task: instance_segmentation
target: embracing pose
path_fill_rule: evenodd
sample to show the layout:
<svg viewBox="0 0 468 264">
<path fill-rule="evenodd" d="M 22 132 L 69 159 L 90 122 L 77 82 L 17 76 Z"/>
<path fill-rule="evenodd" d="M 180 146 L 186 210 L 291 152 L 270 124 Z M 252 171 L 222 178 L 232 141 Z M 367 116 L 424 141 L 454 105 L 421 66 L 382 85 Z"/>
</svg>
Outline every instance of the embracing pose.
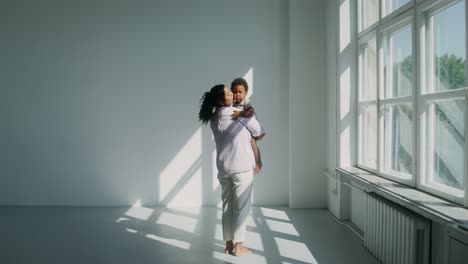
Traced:
<svg viewBox="0 0 468 264">
<path fill-rule="evenodd" d="M 241 111 L 235 111 L 232 115 L 232 119 L 237 119 L 239 116 L 244 117 L 251 117 L 255 114 L 253 106 L 251 102 L 247 97 L 248 89 L 248 85 L 245 79 L 241 78 L 236 78 L 231 84 L 231 90 L 233 94 L 233 106 L 239 109 Z M 254 173 L 259 173 L 263 165 L 261 160 L 260 151 L 257 145 L 256 141 L 260 139 L 253 137 L 251 141 L 252 148 L 254 153 L 255 161 L 256 165 L 254 169 Z"/>
<path fill-rule="evenodd" d="M 256 165 L 253 151 L 251 143 L 253 136 L 259 141 L 265 134 L 255 116 L 247 117 L 237 116 L 234 120 L 232 116 L 238 108 L 232 107 L 233 103 L 233 94 L 230 89 L 221 84 L 215 86 L 208 92 L 203 95 L 199 115 L 199 120 L 204 124 L 210 123 L 211 130 L 212 130 L 217 150 L 216 161 L 218 172 L 218 179 L 222 188 L 222 218 L 223 238 L 226 242 L 225 253 L 233 254 L 236 256 L 246 255 L 254 252 L 243 245 L 246 227 L 246 222 L 250 212 L 253 183 L 253 171 Z"/>
</svg>

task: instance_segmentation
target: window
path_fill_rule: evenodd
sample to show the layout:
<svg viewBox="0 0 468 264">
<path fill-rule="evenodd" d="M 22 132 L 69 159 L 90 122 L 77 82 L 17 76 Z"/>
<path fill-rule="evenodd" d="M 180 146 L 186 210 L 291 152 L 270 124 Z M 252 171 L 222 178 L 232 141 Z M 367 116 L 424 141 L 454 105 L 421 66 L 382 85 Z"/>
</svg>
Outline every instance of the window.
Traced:
<svg viewBox="0 0 468 264">
<path fill-rule="evenodd" d="M 413 75 L 412 28 L 411 20 L 412 16 L 408 13 L 406 18 L 392 25 L 388 28 L 382 30 L 381 36 L 381 75 L 382 80 L 379 95 L 381 112 L 380 117 L 381 145 L 382 157 L 379 171 L 389 177 L 401 182 L 409 184 L 413 181 L 413 160 L 414 155 L 413 146 L 413 87 L 414 79 Z"/>
<path fill-rule="evenodd" d="M 362 31 L 368 28 L 379 20 L 379 1 L 381 0 L 359 0 L 358 3 L 358 27 L 359 31 Z"/>
<path fill-rule="evenodd" d="M 404 5 L 411 2 L 409 1 L 411 0 L 383 0 L 382 9 L 382 13 L 384 17 L 390 14 L 394 11 L 397 10 Z"/>
<path fill-rule="evenodd" d="M 424 52 L 422 56 L 422 70 L 420 103 L 423 107 L 420 114 L 424 117 L 421 123 L 421 130 L 424 140 L 420 142 L 421 148 L 421 169 L 420 186 L 426 190 L 461 203 L 463 202 L 467 185 L 465 174 L 465 115 L 467 90 L 466 47 L 466 16 L 465 1 L 453 1 L 435 5 L 427 5 L 422 12 L 422 48 Z"/>
<path fill-rule="evenodd" d="M 358 166 L 382 176 L 414 187 L 468 206 L 468 143 L 465 138 L 468 115 L 467 103 L 468 97 L 468 77 L 466 36 L 467 24 L 466 18 L 467 12 L 466 0 L 358 0 L 358 119 Z"/>
<path fill-rule="evenodd" d="M 358 159 L 361 166 L 373 171 L 377 170 L 377 101 L 377 47 L 376 38 L 374 35 L 370 40 L 363 42 L 360 46 L 359 62 L 360 74 L 359 78 L 360 88 L 358 97 L 359 99 L 359 125 L 361 133 L 359 139 L 361 150 L 358 152 L 361 154 Z"/>
</svg>

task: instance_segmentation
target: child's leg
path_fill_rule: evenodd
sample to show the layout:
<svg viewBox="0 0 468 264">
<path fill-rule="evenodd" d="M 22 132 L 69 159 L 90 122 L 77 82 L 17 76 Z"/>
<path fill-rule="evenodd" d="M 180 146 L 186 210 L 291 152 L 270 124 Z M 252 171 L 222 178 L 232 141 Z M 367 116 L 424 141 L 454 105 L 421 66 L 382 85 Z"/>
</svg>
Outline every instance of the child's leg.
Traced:
<svg viewBox="0 0 468 264">
<path fill-rule="evenodd" d="M 256 140 L 252 138 L 251 143 L 255 159 L 256 165 L 255 170 L 254 168 L 254 173 L 259 173 L 263 165 L 261 159 L 260 151 L 256 143 Z"/>
</svg>

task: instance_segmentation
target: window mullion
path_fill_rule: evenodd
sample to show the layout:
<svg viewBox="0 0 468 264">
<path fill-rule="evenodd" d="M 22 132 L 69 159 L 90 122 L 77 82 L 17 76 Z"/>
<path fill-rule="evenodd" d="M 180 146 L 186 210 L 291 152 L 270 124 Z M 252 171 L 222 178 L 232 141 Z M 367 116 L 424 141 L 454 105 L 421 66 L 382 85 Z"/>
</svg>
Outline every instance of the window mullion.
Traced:
<svg viewBox="0 0 468 264">
<path fill-rule="evenodd" d="M 393 105 L 405 103 L 412 103 L 413 97 L 411 96 L 406 96 L 404 97 L 400 97 L 384 99 L 380 99 L 380 102 L 383 104 Z"/>
<path fill-rule="evenodd" d="M 393 43 L 391 35 L 386 39 L 388 50 L 386 54 L 387 61 L 386 59 L 387 73 L 387 85 L 385 90 L 385 94 L 384 98 L 392 98 L 394 93 L 393 89 L 394 85 L 393 80 L 393 59 L 392 61 L 393 55 Z"/>
<path fill-rule="evenodd" d="M 413 12 L 412 31 L 411 35 L 413 40 L 412 43 L 412 80 L 413 84 L 412 97 L 412 107 L 414 115 L 412 119 L 413 137 L 413 158 L 412 175 L 413 173 L 412 182 L 412 186 L 415 187 L 417 186 L 417 182 L 419 179 L 419 170 L 418 166 L 419 162 L 419 155 L 418 151 L 419 147 L 418 137 L 419 125 L 418 119 L 419 115 L 418 106 L 418 93 L 420 90 L 419 78 L 417 78 L 419 71 L 419 55 L 416 48 L 420 46 L 420 41 L 418 38 L 418 22 L 416 8 Z"/>
<path fill-rule="evenodd" d="M 369 48 L 367 44 L 366 47 L 364 50 L 364 54 L 362 57 L 363 60 L 362 61 L 363 69 L 367 69 L 362 72 L 363 74 L 361 75 L 362 79 L 361 81 L 362 85 L 361 88 L 364 95 L 365 93 L 365 99 L 369 99 L 367 78 L 368 68 L 367 62 L 368 60 L 368 50 Z"/>
<path fill-rule="evenodd" d="M 457 89 L 455 90 L 451 90 L 421 95 L 421 98 L 423 102 L 436 101 L 452 99 L 457 98 L 465 97 L 465 89 Z"/>
<path fill-rule="evenodd" d="M 434 73 L 435 65 L 435 58 L 431 55 L 435 53 L 434 46 L 434 32 L 433 17 L 428 18 L 428 32 L 426 32 L 428 36 L 427 41 L 429 45 L 427 50 L 427 54 L 430 59 L 428 61 L 428 67 L 426 73 L 429 78 L 429 80 L 427 84 L 428 86 L 426 90 L 426 93 L 433 92 L 435 91 L 435 87 L 436 77 Z"/>
<path fill-rule="evenodd" d="M 464 142 L 464 199 L 465 197 L 464 206 L 468 208 L 468 154 L 467 156 L 468 150 L 467 130 L 468 118 L 468 88 L 465 88 L 465 94 L 466 92 L 465 99 L 464 120 L 465 124 L 464 137 L 465 141 Z M 467 15 L 468 13 L 468 9 L 466 13 Z"/>
<path fill-rule="evenodd" d="M 386 123 L 384 124 L 385 128 L 385 133 L 386 131 L 385 138 L 386 142 L 385 143 L 387 147 L 386 148 L 386 153 L 385 157 L 387 161 L 390 157 L 390 160 L 393 160 L 392 151 L 392 147 L 391 147 L 393 136 L 393 131 L 392 127 L 393 123 L 393 106 L 389 107 L 389 106 L 385 104 L 383 105 L 386 105 L 385 110 L 386 119 Z M 390 169 L 386 167 L 384 162 L 384 167 L 386 170 Z M 388 164 L 391 169 L 391 164 L 392 163 Z"/>
<path fill-rule="evenodd" d="M 430 105 L 427 109 L 428 113 L 426 116 L 427 117 L 428 133 L 426 144 L 427 147 L 428 145 L 428 152 L 426 152 L 430 155 L 427 157 L 427 165 L 428 171 L 426 171 L 425 180 L 425 184 L 427 184 L 431 181 L 433 177 L 434 159 L 432 153 L 435 153 L 434 148 L 434 117 L 433 119 L 435 108 L 434 110 L 434 105 Z"/>
<path fill-rule="evenodd" d="M 465 178 L 464 184 L 465 189 L 464 187 L 465 204 L 464 202 L 465 207 L 468 207 L 468 142 L 467 138 L 468 112 L 468 87 L 465 88 L 466 93 L 465 100 L 465 110 L 464 115 L 465 113 L 465 120 L 464 118 L 465 124 L 465 130 L 464 137 L 465 141 L 464 150 L 465 159 L 464 166 L 464 180 Z M 466 38 L 465 45 L 465 70 L 467 78 L 468 78 L 468 34 L 465 34 L 465 40 Z M 468 30 L 468 4 L 466 0 L 465 1 L 465 30 Z M 468 80 L 466 80 L 465 86 L 468 86 Z"/>
<path fill-rule="evenodd" d="M 362 150 L 363 152 L 362 146 L 363 142 L 362 141 L 364 132 L 362 128 L 362 119 L 363 119 L 362 115 L 363 111 L 362 112 L 363 107 L 361 103 L 362 102 L 358 102 L 358 112 L 357 110 L 358 116 L 358 161 L 357 159 L 358 164 L 362 163 L 362 157 L 363 155 Z"/>
<path fill-rule="evenodd" d="M 419 48 L 419 53 L 416 75 L 417 75 L 418 85 L 416 89 L 416 108 L 415 106 L 417 117 L 415 119 L 417 123 L 417 135 L 415 139 L 418 143 L 416 151 L 416 157 L 419 161 L 416 169 L 417 170 L 415 184 L 416 188 L 420 189 L 426 174 L 426 156 L 427 151 L 424 149 L 427 147 L 426 143 L 426 114 L 424 110 L 424 103 L 421 96 L 425 91 L 427 82 L 425 78 L 427 75 L 426 68 L 427 48 L 426 50 L 427 36 L 427 21 L 425 15 L 418 7 L 416 16 L 417 18 L 415 27 L 417 32 L 417 39 L 416 43 Z"/>
<path fill-rule="evenodd" d="M 377 105 L 377 145 L 378 143 L 377 150 L 377 171 L 379 175 L 383 170 L 383 125 L 384 113 L 380 98 L 383 98 L 384 90 L 384 77 L 383 79 L 384 72 L 383 55 L 384 57 L 383 50 L 383 39 L 382 34 L 378 29 L 376 38 L 377 44 L 377 94 L 378 98 Z M 382 17 L 381 10 L 379 8 L 380 14 L 380 18 Z M 379 4 L 382 5 L 382 3 Z"/>
</svg>

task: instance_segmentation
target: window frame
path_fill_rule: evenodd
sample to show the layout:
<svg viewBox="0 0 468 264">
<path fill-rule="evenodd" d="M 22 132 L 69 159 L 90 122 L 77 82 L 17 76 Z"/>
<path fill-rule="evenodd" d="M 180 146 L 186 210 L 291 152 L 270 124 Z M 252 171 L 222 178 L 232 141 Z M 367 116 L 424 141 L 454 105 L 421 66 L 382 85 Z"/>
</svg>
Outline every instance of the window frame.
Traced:
<svg viewBox="0 0 468 264">
<path fill-rule="evenodd" d="M 465 102 L 464 119 L 465 135 L 464 150 L 464 162 L 463 167 L 464 185 L 463 196 L 455 195 L 459 190 L 442 184 L 434 183 L 428 183 L 431 173 L 426 170 L 432 167 L 432 160 L 427 153 L 433 153 L 433 144 L 427 143 L 433 139 L 431 134 L 433 129 L 426 129 L 432 127 L 435 120 L 431 120 L 431 114 L 427 109 L 428 104 L 451 100 L 464 99 L 467 103 L 468 95 L 468 87 L 444 91 L 435 91 L 434 87 L 435 79 L 432 75 L 434 68 L 433 60 L 427 61 L 433 54 L 433 48 L 432 44 L 434 41 L 432 16 L 445 9 L 460 2 L 465 1 L 465 9 L 467 9 L 468 4 L 466 0 L 435 0 L 437 1 L 425 1 L 417 7 L 418 27 L 419 29 L 418 38 L 422 40 L 419 46 L 420 61 L 419 78 L 420 85 L 417 97 L 419 125 L 418 134 L 420 135 L 418 151 L 418 159 L 420 163 L 418 167 L 420 173 L 417 178 L 417 183 L 416 187 L 421 190 L 438 196 L 468 207 L 468 154 L 467 126 L 468 124 L 468 106 Z M 465 11 L 465 28 L 468 28 L 466 15 L 468 14 L 468 10 Z M 465 64 L 468 60 L 468 48 L 466 48 Z M 468 77 L 468 67 L 465 67 L 466 73 Z M 464 43 L 467 47 L 468 41 Z"/>
<path fill-rule="evenodd" d="M 465 197 L 464 206 L 468 208 L 468 154 L 468 141 L 467 143 L 465 139 L 465 149 L 464 147 L 465 160 L 464 165 L 465 179 Z M 465 67 L 468 77 L 468 33 L 466 33 L 465 39 L 465 46 L 466 44 L 465 50 L 466 54 L 465 55 Z M 468 1 L 465 1 L 465 28 L 468 32 Z M 465 138 L 466 140 L 468 134 L 466 131 L 466 124 L 468 124 L 468 106 L 465 106 Z M 468 89 L 465 89 L 465 99 L 468 103 Z"/>
<path fill-rule="evenodd" d="M 394 18 L 399 16 L 415 6 L 415 0 L 411 0 L 407 3 L 394 10 L 388 14 L 385 15 L 384 9 L 384 5 L 383 3 L 387 1 L 385 0 L 380 0 L 380 18 L 382 21 L 384 23 L 391 20 L 394 20 Z"/>
<path fill-rule="evenodd" d="M 432 39 L 426 39 L 435 37 L 428 34 L 427 27 L 430 16 L 461 1 L 465 1 L 465 29 L 468 29 L 468 0 L 411 0 L 384 17 L 384 0 L 379 0 L 379 18 L 377 22 L 363 29 L 359 10 L 355 13 L 358 17 L 356 25 L 357 29 L 358 88 L 357 105 L 357 158 L 357 167 L 367 170 L 387 179 L 401 183 L 468 207 L 468 84 L 463 88 L 446 91 L 429 91 L 427 85 L 429 81 L 434 82 L 426 78 L 429 74 L 434 75 L 431 71 L 434 65 L 427 66 L 426 61 L 433 54 L 427 54 L 433 50 L 428 44 L 432 45 Z M 456 100 L 465 98 L 464 117 L 464 162 L 463 167 L 464 185 L 463 196 L 452 195 L 453 188 L 444 184 L 425 184 L 430 175 L 426 173 L 428 162 L 427 148 L 432 146 L 426 143 L 428 139 L 428 127 L 429 119 L 431 114 L 426 107 L 441 100 Z M 411 104 L 413 113 L 412 124 L 412 176 L 410 180 L 405 180 L 383 172 L 384 146 L 384 107 L 406 103 Z M 384 88 L 383 65 L 383 42 L 385 34 L 389 35 L 408 25 L 411 24 L 413 86 L 410 96 L 391 98 L 384 98 L 382 93 Z M 376 100 L 369 100 L 361 101 L 360 93 L 362 84 L 361 46 L 376 37 L 377 53 L 377 129 L 377 160 L 376 169 L 370 168 L 361 163 L 362 152 L 361 131 L 362 125 L 360 116 L 364 106 L 373 104 Z M 466 52 L 465 61 L 466 76 L 468 76 L 468 34 L 464 34 L 466 38 L 465 47 Z M 357 1 L 359 9 L 362 0 Z"/>
<path fill-rule="evenodd" d="M 379 40 L 378 47 L 379 52 L 378 67 L 379 77 L 378 93 L 379 97 L 378 132 L 379 136 L 378 145 L 379 158 L 378 163 L 378 174 L 388 179 L 410 186 L 415 187 L 416 150 L 415 145 L 415 121 L 413 117 L 412 124 L 412 171 L 408 176 L 408 174 L 396 172 L 392 173 L 386 173 L 383 169 L 384 167 L 385 147 L 389 142 L 384 142 L 385 114 L 385 106 L 391 106 L 408 103 L 412 106 L 413 113 L 415 113 L 415 90 L 417 90 L 415 75 L 413 73 L 412 86 L 412 90 L 410 96 L 385 98 L 385 88 L 387 85 L 393 88 L 392 78 L 389 85 L 384 77 L 384 65 L 385 61 L 382 57 L 386 56 L 383 46 L 384 35 L 389 36 L 410 25 L 412 38 L 411 49 L 413 60 L 415 62 L 415 17 L 414 10 L 409 9 L 402 12 L 398 12 L 399 16 L 394 16 L 394 20 L 390 20 L 382 21 L 378 31 Z M 416 69 L 414 63 L 413 62 L 412 69 L 414 73 Z M 389 140 L 388 136 L 385 140 Z"/>
<path fill-rule="evenodd" d="M 358 58 L 359 62 L 362 60 L 361 54 L 362 50 L 362 46 L 367 44 L 375 38 L 376 42 L 376 79 L 377 83 L 376 90 L 377 98 L 370 100 L 361 101 L 361 91 L 360 86 L 363 81 L 361 73 L 361 63 L 357 63 L 359 68 L 358 81 L 359 85 L 358 92 L 357 100 L 358 100 L 357 106 L 358 110 L 358 127 L 361 128 L 362 126 L 362 119 L 360 118 L 362 109 L 369 106 L 369 105 L 376 104 L 377 110 L 377 119 L 378 119 L 379 106 L 378 99 L 378 87 L 379 83 L 378 65 L 378 50 L 377 29 L 373 29 L 364 37 L 358 40 L 358 47 L 359 51 L 358 54 Z M 377 154 L 376 168 L 372 168 L 362 163 L 361 164 L 362 150 L 362 134 L 360 129 L 358 129 L 358 158 L 357 160 L 358 166 L 374 173 L 377 173 L 379 164 L 379 156 L 378 145 L 376 156 Z M 377 127 L 377 144 L 379 139 L 378 132 L 378 121 L 376 119 Z M 366 89 L 367 87 L 367 77 L 366 79 Z M 367 59 L 366 64 L 367 66 Z"/>
<path fill-rule="evenodd" d="M 378 0 L 379 4 L 378 11 L 379 12 L 378 16 L 377 21 L 365 28 L 363 28 L 363 20 L 361 15 L 360 15 L 362 11 L 362 2 L 368 0 L 357 0 L 357 7 L 356 11 L 357 19 L 357 30 L 358 34 L 366 34 L 375 29 L 378 25 L 382 15 L 381 8 L 381 1 L 383 0 Z"/>
</svg>

